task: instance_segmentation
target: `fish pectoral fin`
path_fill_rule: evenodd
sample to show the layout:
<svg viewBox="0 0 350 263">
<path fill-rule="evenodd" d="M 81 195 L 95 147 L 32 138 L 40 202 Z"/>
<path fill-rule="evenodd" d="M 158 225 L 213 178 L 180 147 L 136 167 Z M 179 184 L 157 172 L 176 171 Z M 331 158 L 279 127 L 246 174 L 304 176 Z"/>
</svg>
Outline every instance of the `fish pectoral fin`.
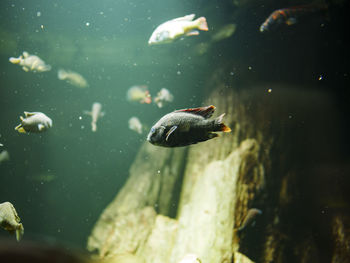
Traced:
<svg viewBox="0 0 350 263">
<path fill-rule="evenodd" d="M 46 127 L 42 124 L 38 124 L 38 130 L 41 131 Z"/>
<path fill-rule="evenodd" d="M 16 130 L 20 133 L 26 133 L 25 129 L 21 126 L 23 125 L 21 124 L 17 126 L 16 125 L 15 130 Z"/>
<path fill-rule="evenodd" d="M 185 34 L 188 36 L 192 36 L 199 35 L 199 31 L 195 30 L 191 30 L 193 31 L 189 31 L 189 32 Z"/>
<path fill-rule="evenodd" d="M 166 141 L 168 141 L 170 135 L 176 130 L 178 126 L 172 126 L 168 132 L 166 134 Z"/>
</svg>

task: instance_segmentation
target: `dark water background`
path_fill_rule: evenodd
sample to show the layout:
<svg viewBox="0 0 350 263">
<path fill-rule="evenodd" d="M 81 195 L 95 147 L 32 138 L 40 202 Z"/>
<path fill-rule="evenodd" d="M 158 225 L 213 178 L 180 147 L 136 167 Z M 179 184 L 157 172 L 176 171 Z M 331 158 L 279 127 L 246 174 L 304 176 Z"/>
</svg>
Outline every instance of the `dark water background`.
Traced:
<svg viewBox="0 0 350 263">
<path fill-rule="evenodd" d="M 290 1 L 269 1 L 237 8 L 229 1 L 67 1 L 16 1 L 2 0 L 0 11 L 0 141 L 11 156 L 10 161 L 0 164 L 0 202 L 9 201 L 16 207 L 25 227 L 25 237 L 38 239 L 49 238 L 83 247 L 94 224 L 102 211 L 123 185 L 127 177 L 129 168 L 146 134 L 139 135 L 128 129 L 128 119 L 136 115 L 149 127 L 160 117 L 173 109 L 198 106 L 210 90 L 204 87 L 209 75 L 220 67 L 232 65 L 232 73 L 226 77 L 235 80 L 240 88 L 253 81 L 291 83 L 302 88 L 309 85 L 321 91 L 328 91 L 338 109 L 341 127 L 337 127 L 340 137 L 345 137 L 349 131 L 347 125 L 349 113 L 349 42 L 344 41 L 349 29 L 345 27 L 346 9 L 336 5 L 330 9 L 329 20 L 321 15 L 290 27 L 283 27 L 263 35 L 258 30 L 260 25 L 274 9 L 301 3 Z M 147 41 L 155 27 L 164 21 L 191 13 L 207 17 L 210 31 L 169 45 L 149 47 Z M 173 103 L 161 109 L 153 105 L 130 104 L 126 99 L 126 92 L 133 84 L 147 84 L 153 95 L 163 87 L 168 89 L 176 96 Z M 19 135 L 14 129 L 23 111 L 42 111 L 52 118 L 54 127 L 45 134 Z M 49 72 L 39 73 L 25 72 L 18 66 L 7 62 L 10 56 L 18 57 L 23 51 L 36 54 L 54 68 Z M 196 48 L 199 43 L 210 41 L 210 33 L 229 23 L 237 23 L 237 30 L 232 37 L 212 45 L 205 55 L 198 55 Z M 90 88 L 79 89 L 57 79 L 57 70 L 61 67 L 79 72 L 88 80 Z M 89 117 L 81 113 L 85 110 L 90 110 L 94 101 L 100 102 L 106 115 L 97 122 L 98 130 L 95 134 L 91 132 Z M 52 182 L 46 182 L 33 179 L 36 175 L 49 174 L 56 176 Z M 349 143 L 345 142 L 340 148 L 347 157 Z M 0 230 L 0 236 L 8 236 L 7 232 Z"/>
</svg>

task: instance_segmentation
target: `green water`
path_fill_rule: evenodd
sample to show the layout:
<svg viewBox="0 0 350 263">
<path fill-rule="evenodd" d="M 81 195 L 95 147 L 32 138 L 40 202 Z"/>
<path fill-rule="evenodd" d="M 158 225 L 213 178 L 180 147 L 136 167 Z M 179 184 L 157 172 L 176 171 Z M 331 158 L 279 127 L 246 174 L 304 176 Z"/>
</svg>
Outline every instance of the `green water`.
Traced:
<svg viewBox="0 0 350 263">
<path fill-rule="evenodd" d="M 325 84 L 319 86 L 320 90 L 334 88 L 334 93 L 345 116 L 349 109 L 344 106 L 346 79 L 341 79 L 341 85 L 333 85 L 338 75 L 342 76 L 349 69 L 344 68 L 342 54 L 337 44 L 328 40 L 343 40 L 342 34 L 331 30 L 343 25 L 340 21 L 324 32 L 318 28 L 313 36 L 309 36 L 312 25 L 307 28 L 299 27 L 299 35 L 289 30 L 286 36 L 279 31 L 268 36 L 259 34 L 258 28 L 270 11 L 261 7 L 253 9 L 246 6 L 241 13 L 228 1 L 140 1 L 90 1 L 24 1 L 2 0 L 0 12 L 0 119 L 0 142 L 10 154 L 10 161 L 0 164 L 0 202 L 9 201 L 14 204 L 24 224 L 26 239 L 50 239 L 84 248 L 87 237 L 100 214 L 126 181 L 129 168 L 147 134 L 140 135 L 128 129 L 128 119 L 136 115 L 148 128 L 163 115 L 175 109 L 199 106 L 210 90 L 206 85 L 209 74 L 223 65 L 232 64 L 232 74 L 227 76 L 227 83 L 236 77 L 241 89 L 250 80 L 272 81 L 284 81 L 301 84 L 316 83 L 323 73 L 326 77 Z M 165 21 L 191 13 L 207 18 L 210 31 L 229 23 L 238 23 L 237 32 L 230 38 L 210 47 L 209 51 L 202 56 L 197 53 L 197 44 L 210 42 L 210 32 L 202 32 L 199 36 L 181 40 L 170 45 L 148 47 L 147 42 L 155 27 Z M 132 104 L 126 100 L 126 91 L 134 84 L 148 84 L 151 94 L 155 94 L 162 88 L 168 88 L 175 97 L 174 102 L 161 109 L 154 105 Z M 46 133 L 25 135 L 18 134 L 14 129 L 24 111 L 38 111 L 46 113 L 53 121 L 53 128 Z M 24 51 L 38 55 L 53 67 L 51 71 L 42 73 L 25 72 L 18 66 L 8 62 L 9 56 L 17 57 Z M 60 67 L 80 72 L 91 85 L 85 89 L 77 88 L 57 79 L 57 71 Z M 98 132 L 92 133 L 90 125 L 91 118 L 83 114 L 83 110 L 90 110 L 93 102 L 100 102 L 106 115 L 97 122 Z M 53 175 L 54 179 L 48 182 L 35 178 L 43 174 Z M 0 230 L 0 237 L 8 236 L 7 232 Z M 304 52 L 302 57 L 296 56 L 301 48 Z M 333 54 L 327 53 L 332 48 Z"/>
</svg>

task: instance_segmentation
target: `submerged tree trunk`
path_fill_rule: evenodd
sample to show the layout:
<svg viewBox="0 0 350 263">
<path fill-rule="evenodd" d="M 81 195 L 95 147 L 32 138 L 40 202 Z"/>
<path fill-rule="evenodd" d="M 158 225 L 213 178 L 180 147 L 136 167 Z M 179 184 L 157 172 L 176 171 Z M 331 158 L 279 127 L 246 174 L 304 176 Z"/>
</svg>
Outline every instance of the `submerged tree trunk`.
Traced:
<svg viewBox="0 0 350 263">
<path fill-rule="evenodd" d="M 335 139 L 331 142 L 324 141 L 325 137 L 337 138 L 337 123 L 331 101 L 327 94 L 304 90 L 301 97 L 298 88 L 279 84 L 270 85 L 258 84 L 242 88 L 223 81 L 227 72 L 217 71 L 208 86 L 216 87 L 204 104 L 217 106 L 216 114 L 226 113 L 224 121 L 233 131 L 229 134 L 223 134 L 218 138 L 185 148 L 167 149 L 153 146 L 145 141 L 130 171 L 130 178 L 122 190 L 105 210 L 96 224 L 88 241 L 88 250 L 97 252 L 100 258 L 111 258 L 126 254 L 133 255 L 133 261 L 149 263 L 178 263 L 187 255 L 191 254 L 203 263 L 259 262 L 341 262 L 349 251 L 349 221 L 343 214 L 326 211 L 324 220 L 315 221 L 320 215 L 322 206 L 331 206 L 332 200 L 340 201 L 328 192 L 321 201 L 317 198 L 323 189 L 313 187 L 316 178 L 326 178 L 322 173 L 310 167 L 310 163 L 319 163 L 328 158 L 330 153 L 336 156 L 337 152 Z M 264 213 L 257 217 L 255 227 L 249 225 L 241 231 L 236 231 L 250 208 L 258 208 Z M 326 243 L 333 248 L 333 254 L 328 254 L 321 249 Z M 321 228 L 326 230 L 317 239 L 314 234 Z M 319 143 L 325 151 L 320 151 Z"/>
</svg>

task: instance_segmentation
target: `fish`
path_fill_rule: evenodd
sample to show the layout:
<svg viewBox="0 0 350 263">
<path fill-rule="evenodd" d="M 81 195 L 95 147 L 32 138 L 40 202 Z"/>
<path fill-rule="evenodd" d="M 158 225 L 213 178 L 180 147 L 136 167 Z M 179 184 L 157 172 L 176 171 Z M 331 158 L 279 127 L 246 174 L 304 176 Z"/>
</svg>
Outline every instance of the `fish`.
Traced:
<svg viewBox="0 0 350 263">
<path fill-rule="evenodd" d="M 39 57 L 35 55 L 32 55 L 25 51 L 24 51 L 22 55 L 21 54 L 18 58 L 12 57 L 10 57 L 9 60 L 12 64 L 19 64 L 25 72 L 33 71 L 34 72 L 44 72 L 49 71 L 51 70 L 51 66 L 47 64 Z"/>
<path fill-rule="evenodd" d="M 86 79 L 80 74 L 76 72 L 68 70 L 60 69 L 58 71 L 58 79 L 60 80 L 64 80 L 70 84 L 79 88 L 85 88 L 89 86 L 89 85 Z"/>
<path fill-rule="evenodd" d="M 217 132 L 229 132 L 232 130 L 222 122 L 223 118 L 225 114 L 222 114 L 217 118 L 210 120 L 209 119 L 215 111 L 215 106 L 212 105 L 204 107 L 183 109 L 174 111 L 163 116 L 151 129 L 146 139 L 153 145 L 167 147 L 179 147 L 194 144 L 218 137 Z"/>
<path fill-rule="evenodd" d="M 297 23 L 298 18 L 315 13 L 320 11 L 324 11 L 328 9 L 328 6 L 325 4 L 311 4 L 309 5 L 305 5 L 286 8 L 279 9 L 272 12 L 266 20 L 261 24 L 260 29 L 259 27 L 260 32 L 264 32 L 270 30 L 271 28 L 280 24 L 285 24 L 289 26 L 294 24 Z"/>
<path fill-rule="evenodd" d="M 222 40 L 230 37 L 235 33 L 236 29 L 236 24 L 226 24 L 217 32 L 211 37 L 211 40 L 214 42 L 218 42 Z"/>
<path fill-rule="evenodd" d="M 9 155 L 8 151 L 4 150 L 5 151 L 1 151 L 0 154 L 0 164 L 3 162 L 8 161 L 10 159 L 10 155 Z"/>
<path fill-rule="evenodd" d="M 188 36 L 199 35 L 199 30 L 208 31 L 208 27 L 207 22 L 205 17 L 201 17 L 193 21 L 195 14 L 191 14 L 185 16 L 173 19 L 165 22 L 160 25 L 155 29 L 150 38 L 148 42 L 149 45 L 170 43 L 179 38 L 183 36 Z"/>
<path fill-rule="evenodd" d="M 153 101 L 152 100 L 151 96 L 148 90 L 148 86 L 144 85 L 135 85 L 131 87 L 130 87 L 127 92 L 127 100 L 131 102 L 136 102 L 149 104 Z"/>
<path fill-rule="evenodd" d="M 53 124 L 51 119 L 48 116 L 41 112 L 28 112 L 24 111 L 25 118 L 21 117 L 20 115 L 21 124 L 15 127 L 15 131 L 16 130 L 20 133 L 24 133 L 29 132 L 38 133 L 43 132 L 52 127 Z"/>
<path fill-rule="evenodd" d="M 20 218 L 17 213 L 17 212 L 14 207 L 10 202 L 3 202 L 5 203 L 0 203 L 0 226 L 7 231 L 12 234 L 16 233 L 16 241 L 20 241 L 24 233 L 24 228 L 22 223 L 20 223 Z"/>
<path fill-rule="evenodd" d="M 34 181 L 40 182 L 43 183 L 45 183 L 43 182 L 48 183 L 54 181 L 56 178 L 57 177 L 53 174 L 49 173 L 45 173 L 36 175 L 30 176 L 25 177 L 29 180 Z"/>
<path fill-rule="evenodd" d="M 92 108 L 91 112 L 87 111 L 84 111 L 84 113 L 91 116 L 92 118 L 91 127 L 92 125 L 92 131 L 95 132 L 97 131 L 97 122 L 99 118 L 99 117 L 103 117 L 105 113 L 101 111 L 102 107 L 101 103 L 97 102 L 94 102 L 92 106 Z"/>
<path fill-rule="evenodd" d="M 173 100 L 173 96 L 168 89 L 162 88 L 157 94 L 157 95 L 154 99 L 154 101 L 159 108 L 161 108 L 163 107 L 165 103 L 174 101 Z"/>
<path fill-rule="evenodd" d="M 131 117 L 128 122 L 129 126 L 129 129 L 135 131 L 140 134 L 142 134 L 142 128 L 143 128 L 142 124 L 138 118 L 136 117 Z"/>
<path fill-rule="evenodd" d="M 255 219 L 257 215 L 261 215 L 262 213 L 262 211 L 258 209 L 254 208 L 250 208 L 252 209 L 249 209 L 240 226 L 237 230 L 237 231 L 241 231 L 246 228 L 249 224 L 251 224 L 254 219 Z"/>
</svg>

